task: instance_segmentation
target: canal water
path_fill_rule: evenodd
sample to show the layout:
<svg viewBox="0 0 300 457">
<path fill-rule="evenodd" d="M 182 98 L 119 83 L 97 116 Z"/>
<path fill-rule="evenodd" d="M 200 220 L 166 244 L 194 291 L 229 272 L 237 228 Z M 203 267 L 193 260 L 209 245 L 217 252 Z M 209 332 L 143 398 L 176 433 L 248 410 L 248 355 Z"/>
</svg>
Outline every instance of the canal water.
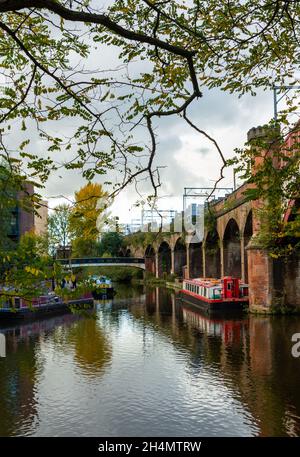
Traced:
<svg viewBox="0 0 300 457">
<path fill-rule="evenodd" d="M 293 333 L 300 333 L 300 317 L 267 317 L 243 316 L 221 320 L 200 313 L 194 309 L 180 304 L 175 298 L 174 293 L 161 288 L 147 289 L 118 286 L 118 293 L 114 301 L 98 303 L 95 312 L 86 316 L 70 314 L 8 327 L 0 323 L 0 332 L 6 336 L 6 358 L 0 358 L 0 436 L 248 436 L 300 436 L 300 358 L 294 358 L 291 353 Z"/>
</svg>

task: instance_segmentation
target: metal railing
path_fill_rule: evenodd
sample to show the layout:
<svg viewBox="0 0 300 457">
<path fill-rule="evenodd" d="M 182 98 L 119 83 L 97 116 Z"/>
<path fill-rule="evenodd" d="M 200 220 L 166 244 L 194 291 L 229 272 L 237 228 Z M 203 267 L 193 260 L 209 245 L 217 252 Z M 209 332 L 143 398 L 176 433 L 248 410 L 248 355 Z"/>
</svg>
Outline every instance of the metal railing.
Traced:
<svg viewBox="0 0 300 457">
<path fill-rule="evenodd" d="M 146 263 L 144 258 L 124 257 L 113 257 L 111 258 L 80 258 L 60 259 L 56 259 L 63 265 L 78 265 L 95 264 L 99 265 L 112 264 L 142 264 Z"/>
</svg>

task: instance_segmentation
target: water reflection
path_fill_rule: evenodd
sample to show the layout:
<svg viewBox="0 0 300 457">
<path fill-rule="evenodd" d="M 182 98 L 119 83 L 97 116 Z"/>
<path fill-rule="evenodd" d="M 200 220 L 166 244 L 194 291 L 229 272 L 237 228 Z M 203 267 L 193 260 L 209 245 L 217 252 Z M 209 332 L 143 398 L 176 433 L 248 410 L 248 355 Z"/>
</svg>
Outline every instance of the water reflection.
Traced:
<svg viewBox="0 0 300 457">
<path fill-rule="evenodd" d="M 82 319 L 73 326 L 68 334 L 68 343 L 74 347 L 74 361 L 80 369 L 83 375 L 95 377 L 105 371 L 106 367 L 110 362 L 112 354 L 112 349 L 107 337 L 98 325 L 97 321 L 92 318 L 88 319 Z"/>
<path fill-rule="evenodd" d="M 1 327 L 1 333 L 5 335 L 7 356 L 6 358 L 1 360 L 0 367 L 0 409 L 1 413 L 0 424 L 0 436 L 9 436 L 22 433 L 34 426 L 38 419 L 36 391 L 36 386 L 40 375 L 43 369 L 43 363 L 42 359 L 36 357 L 36 350 L 45 333 L 60 325 L 69 325 L 79 317 L 72 315 L 65 315 L 45 320 L 17 325 L 13 322 Z"/>
<path fill-rule="evenodd" d="M 300 317 L 280 317 L 233 316 L 223 319 L 205 315 L 177 300 L 173 292 L 162 288 L 146 289 L 128 288 L 119 289 L 115 300 L 96 303 L 96 316 L 67 315 L 29 324 L 0 328 L 7 338 L 7 357 L 0 360 L 0 436 L 18 435 L 105 436 L 131 435 L 226 436 L 300 436 L 300 360 L 291 357 L 291 335 L 300 331 Z"/>
</svg>

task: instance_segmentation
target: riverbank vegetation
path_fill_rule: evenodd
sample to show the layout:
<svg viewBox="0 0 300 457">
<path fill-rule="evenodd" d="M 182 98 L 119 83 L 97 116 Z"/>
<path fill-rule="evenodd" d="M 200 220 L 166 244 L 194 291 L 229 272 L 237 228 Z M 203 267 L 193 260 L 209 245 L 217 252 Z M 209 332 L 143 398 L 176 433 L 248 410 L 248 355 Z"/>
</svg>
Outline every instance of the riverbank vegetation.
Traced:
<svg viewBox="0 0 300 457">
<path fill-rule="evenodd" d="M 0 253 L 0 300 L 6 300 L 17 295 L 28 300 L 43 294 L 47 288 L 54 288 L 55 284 L 59 283 L 63 273 L 60 265 L 53 261 L 48 252 L 47 245 L 47 240 L 43 237 L 38 236 L 33 233 L 27 233 L 21 237 L 20 242 L 12 248 Z"/>
</svg>

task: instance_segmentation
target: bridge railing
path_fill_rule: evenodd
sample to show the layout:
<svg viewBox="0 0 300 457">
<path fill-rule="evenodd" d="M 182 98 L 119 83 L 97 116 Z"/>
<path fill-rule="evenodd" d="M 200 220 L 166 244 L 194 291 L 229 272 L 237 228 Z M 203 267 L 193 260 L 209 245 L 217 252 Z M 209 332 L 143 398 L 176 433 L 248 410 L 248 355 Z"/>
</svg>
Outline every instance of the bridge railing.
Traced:
<svg viewBox="0 0 300 457">
<path fill-rule="evenodd" d="M 60 259 L 56 259 L 63 265 L 76 265 L 97 264 L 101 265 L 110 264 L 142 264 L 146 263 L 144 258 L 124 257 L 114 257 L 112 258 L 82 258 Z"/>
</svg>

